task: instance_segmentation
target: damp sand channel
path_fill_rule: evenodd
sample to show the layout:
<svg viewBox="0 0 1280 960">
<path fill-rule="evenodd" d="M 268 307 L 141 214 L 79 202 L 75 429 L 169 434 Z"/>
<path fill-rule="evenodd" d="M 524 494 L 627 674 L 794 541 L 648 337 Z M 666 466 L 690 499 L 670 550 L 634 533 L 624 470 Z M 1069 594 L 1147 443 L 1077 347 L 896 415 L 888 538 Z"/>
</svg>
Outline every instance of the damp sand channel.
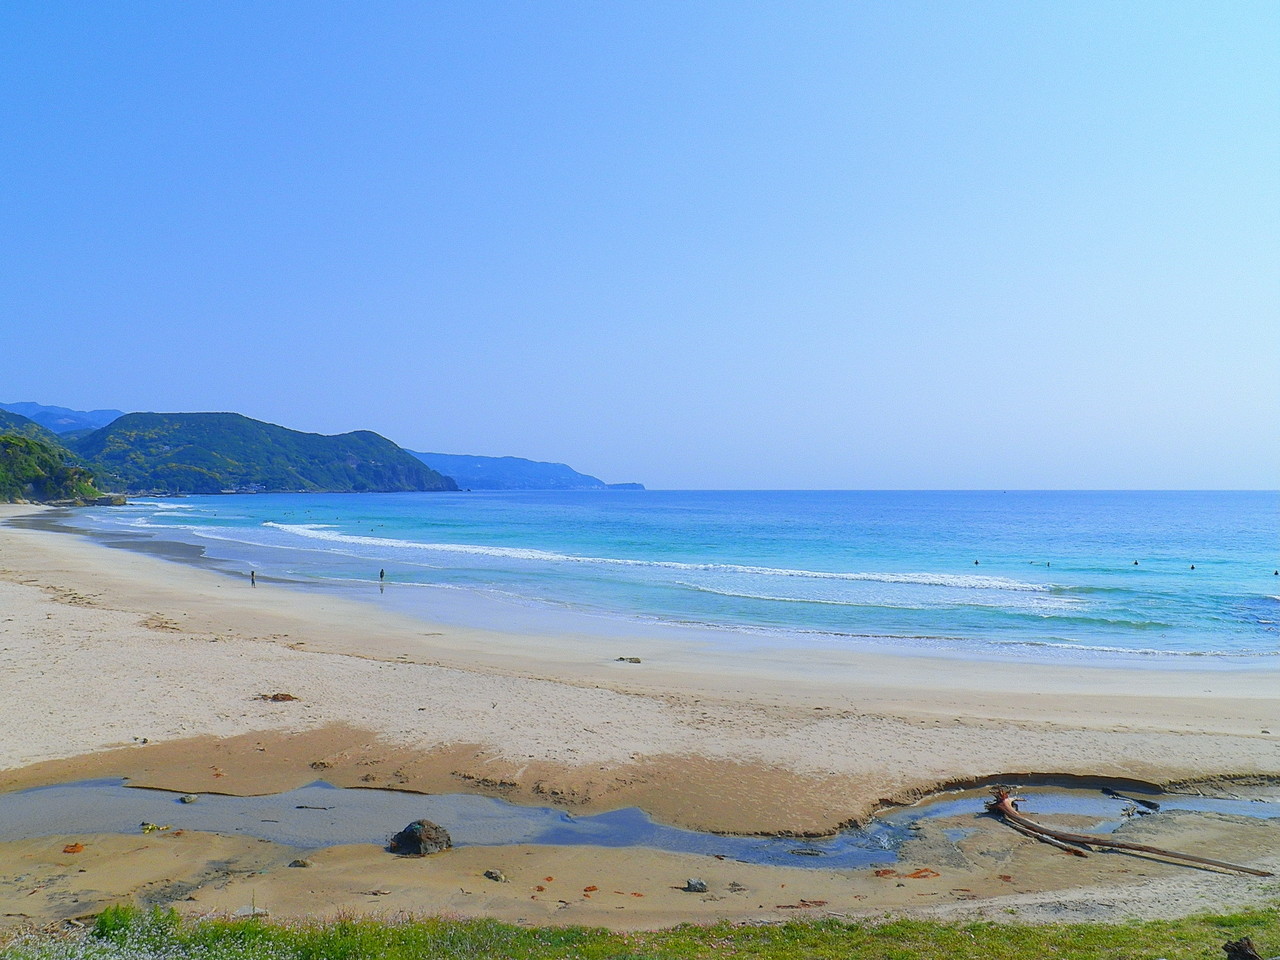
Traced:
<svg viewBox="0 0 1280 960">
<path fill-rule="evenodd" d="M 103 778 L 27 789 L 0 795 L 0 841 L 93 834 L 137 834 L 148 824 L 164 829 L 253 837 L 305 851 L 348 844 L 386 844 L 389 836 L 416 819 L 428 819 L 447 828 L 456 846 L 550 845 L 637 848 L 702 855 L 757 865 L 854 869 L 895 864 L 899 849 L 926 821 L 938 821 L 952 841 L 960 841 L 971 829 L 965 823 L 985 815 L 986 789 L 972 789 L 939 794 L 911 806 L 883 811 L 866 824 L 820 838 L 726 835 L 677 828 L 658 823 L 636 807 L 582 817 L 554 807 L 520 806 L 500 799 L 470 795 L 426 795 L 381 789 L 339 788 L 320 780 L 289 792 L 260 796 L 204 794 L 186 803 L 182 793 L 132 787 L 122 778 Z M 1087 832 L 1111 833 L 1128 820 L 1176 811 L 1280 820 L 1280 792 L 1271 787 L 1252 796 L 1213 796 L 1128 790 L 1119 795 L 1098 789 L 1034 786 L 1019 789 L 1025 814 L 1032 817 L 1069 816 Z"/>
</svg>

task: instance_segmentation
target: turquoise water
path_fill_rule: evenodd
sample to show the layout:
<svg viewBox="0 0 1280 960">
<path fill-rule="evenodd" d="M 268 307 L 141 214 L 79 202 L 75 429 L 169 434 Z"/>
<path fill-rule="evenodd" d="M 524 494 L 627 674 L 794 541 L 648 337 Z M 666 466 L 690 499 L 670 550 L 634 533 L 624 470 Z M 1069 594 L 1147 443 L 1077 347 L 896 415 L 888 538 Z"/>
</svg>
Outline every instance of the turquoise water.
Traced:
<svg viewBox="0 0 1280 960">
<path fill-rule="evenodd" d="M 534 630 L 552 627 L 623 632 L 636 627 L 694 628 L 723 642 L 861 644 L 901 651 L 1046 658 L 1216 657 L 1241 663 L 1280 652 L 1280 495 L 1270 492 L 519 492 L 445 494 L 253 495 L 136 500 L 125 508 L 81 512 L 75 522 L 116 540 L 142 538 L 195 544 L 230 571 L 364 595 L 438 621 Z M 379 570 L 386 570 L 385 592 L 377 592 Z"/>
</svg>

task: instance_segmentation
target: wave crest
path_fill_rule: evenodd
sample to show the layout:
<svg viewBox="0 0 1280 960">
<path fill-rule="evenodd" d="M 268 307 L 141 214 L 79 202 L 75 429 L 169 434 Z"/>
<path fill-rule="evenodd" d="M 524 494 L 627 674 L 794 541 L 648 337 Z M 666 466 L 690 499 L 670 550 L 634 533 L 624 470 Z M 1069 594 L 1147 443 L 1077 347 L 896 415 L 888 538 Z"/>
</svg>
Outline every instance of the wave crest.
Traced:
<svg viewBox="0 0 1280 960">
<path fill-rule="evenodd" d="M 727 563 L 692 563 L 677 561 L 592 557 L 527 548 L 501 547 L 466 544 L 424 542 L 338 533 L 327 525 L 307 524 L 284 524 L 268 520 L 262 525 L 307 538 L 337 543 L 399 549 L 412 549 L 453 554 L 536 561 L 654 568 L 687 571 L 735 573 L 762 576 L 916 585 L 978 590 L 996 590 L 1043 593 L 1053 589 L 1048 585 L 1029 583 L 1002 577 L 924 573 L 838 572 L 781 568 Z"/>
</svg>

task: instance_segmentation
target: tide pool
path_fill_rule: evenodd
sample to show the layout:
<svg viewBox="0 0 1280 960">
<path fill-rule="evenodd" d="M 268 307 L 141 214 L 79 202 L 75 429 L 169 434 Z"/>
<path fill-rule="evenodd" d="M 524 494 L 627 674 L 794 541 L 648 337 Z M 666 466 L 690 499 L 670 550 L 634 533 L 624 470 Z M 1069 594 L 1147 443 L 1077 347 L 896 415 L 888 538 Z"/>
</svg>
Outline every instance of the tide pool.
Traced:
<svg viewBox="0 0 1280 960">
<path fill-rule="evenodd" d="M 456 846 L 528 844 L 576 846 L 640 847 L 713 856 L 748 863 L 833 869 L 855 869 L 897 862 L 899 850 L 922 821 L 957 818 L 972 825 L 984 813 L 990 790 L 971 789 L 938 794 L 913 806 L 884 811 L 862 827 L 845 829 L 829 837 L 741 836 L 706 833 L 659 824 L 635 807 L 581 816 L 556 808 L 517 806 L 500 799 L 470 795 L 425 795 L 388 790 L 336 787 L 320 781 L 283 793 L 258 796 L 206 795 L 184 804 L 181 793 L 128 787 L 122 779 L 99 779 L 47 786 L 0 794 L 0 841 L 91 833 L 137 834 L 145 821 L 167 828 L 250 836 L 307 850 L 342 844 L 387 844 L 388 838 L 407 823 L 424 817 L 446 828 Z M 1018 788 L 1030 815 L 1090 817 L 1089 832 L 1112 833 L 1134 814 L 1138 807 L 1125 797 L 1109 796 L 1095 788 L 1035 786 Z M 1164 815 L 1179 811 L 1268 819 L 1280 816 L 1280 805 L 1273 801 L 1143 792 L 1137 795 L 1156 801 Z"/>
</svg>

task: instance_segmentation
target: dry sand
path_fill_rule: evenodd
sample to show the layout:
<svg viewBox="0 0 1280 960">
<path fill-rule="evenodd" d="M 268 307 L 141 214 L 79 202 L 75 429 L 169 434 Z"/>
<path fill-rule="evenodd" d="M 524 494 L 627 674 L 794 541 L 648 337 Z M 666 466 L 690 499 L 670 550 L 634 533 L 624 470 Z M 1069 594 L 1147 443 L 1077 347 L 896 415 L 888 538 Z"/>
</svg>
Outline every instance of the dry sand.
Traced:
<svg viewBox="0 0 1280 960">
<path fill-rule="evenodd" d="M 66 535 L 0 525 L 0 790 L 108 774 L 191 792 L 267 793 L 315 780 L 433 792 L 471 791 L 587 811 L 637 805 L 664 822 L 717 831 L 822 833 L 866 816 L 883 802 L 910 800 L 943 786 L 1038 773 L 1144 781 L 1280 780 L 1280 676 L 1275 669 L 1209 670 L 1101 669 L 883 656 L 838 651 L 732 653 L 658 636 L 613 640 L 485 632 L 432 625 L 358 602 L 235 578 Z M 539 922 L 587 922 L 619 927 L 656 926 L 686 920 L 902 910 L 983 911 L 998 916 L 1162 914 L 1275 896 L 1274 884 L 1114 854 L 1076 861 L 982 819 L 968 840 L 914 844 L 897 870 L 927 867 L 940 875 L 919 879 L 753 866 L 658 852 L 539 847 L 464 848 L 422 861 L 397 859 L 374 848 L 347 845 L 309 854 L 311 868 L 289 868 L 298 851 L 260 842 L 196 834 L 81 838 L 83 853 L 60 853 L 72 836 L 0 845 L 0 913 L 43 917 L 85 915 L 120 897 L 180 903 L 195 911 L 234 909 L 252 900 L 281 916 L 350 910 L 439 911 Z M 1198 816 L 1158 818 L 1166 845 L 1264 865 L 1278 865 L 1273 824 Z M 706 896 L 675 890 L 691 874 L 710 882 Z M 503 869 L 509 884 L 482 879 L 487 868 Z M 300 698 L 282 703 L 257 698 L 279 691 Z M 0 507 L 0 518 L 39 508 Z"/>
</svg>

